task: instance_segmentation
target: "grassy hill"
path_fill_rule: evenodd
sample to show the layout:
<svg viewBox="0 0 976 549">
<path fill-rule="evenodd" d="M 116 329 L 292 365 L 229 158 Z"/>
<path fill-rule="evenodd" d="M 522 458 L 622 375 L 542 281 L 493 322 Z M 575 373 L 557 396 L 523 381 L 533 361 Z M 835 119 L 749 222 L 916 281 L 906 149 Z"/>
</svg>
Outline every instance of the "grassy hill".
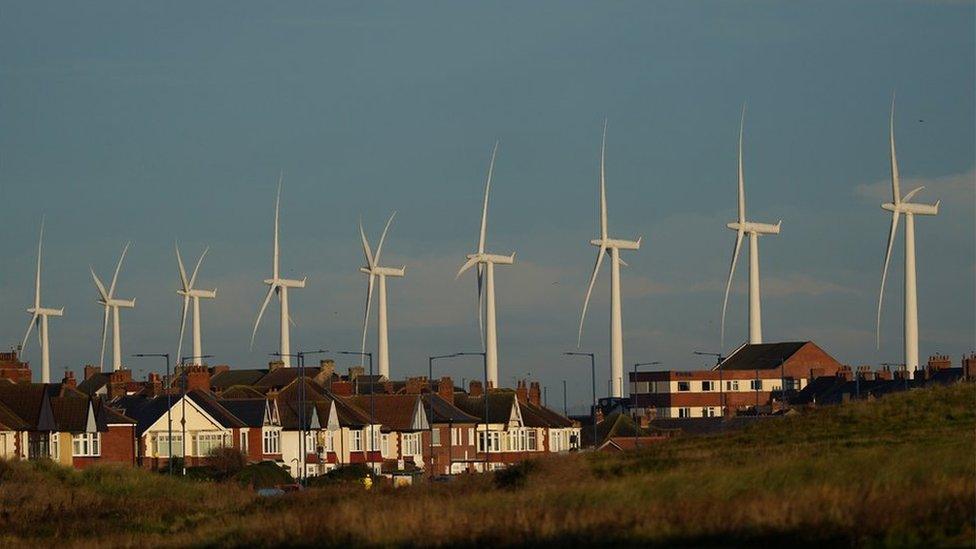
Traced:
<svg viewBox="0 0 976 549">
<path fill-rule="evenodd" d="M 770 544 L 781 545 L 973 545 L 976 514 L 976 386 L 970 384 L 892 395 L 881 400 L 818 410 L 756 425 L 743 432 L 713 437 L 677 439 L 629 454 L 580 454 L 534 462 L 491 476 L 470 476 L 448 483 L 427 484 L 401 489 L 378 487 L 368 492 L 354 484 L 336 485 L 264 500 L 235 484 L 188 481 L 124 468 L 102 467 L 79 472 L 50 465 L 17 463 L 0 465 L 0 546 L 63 544 L 116 546 L 333 545 L 521 545 L 535 543 L 714 546 Z"/>
</svg>

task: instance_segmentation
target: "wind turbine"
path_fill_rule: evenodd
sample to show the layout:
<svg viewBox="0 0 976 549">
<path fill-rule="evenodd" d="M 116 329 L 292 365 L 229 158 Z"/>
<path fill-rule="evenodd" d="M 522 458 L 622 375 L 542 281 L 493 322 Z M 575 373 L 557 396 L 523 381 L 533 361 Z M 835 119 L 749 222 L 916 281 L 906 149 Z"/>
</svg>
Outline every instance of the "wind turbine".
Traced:
<svg viewBox="0 0 976 549">
<path fill-rule="evenodd" d="M 728 299 L 738 257 L 745 233 L 749 235 L 749 257 L 750 261 L 749 278 L 749 344 L 762 344 L 761 306 L 758 237 L 767 234 L 780 234 L 782 219 L 776 225 L 746 221 L 746 205 L 745 200 L 742 150 L 745 106 L 743 106 L 740 122 L 740 128 L 738 144 L 738 218 L 736 222 L 728 223 L 727 227 L 736 232 L 736 237 L 722 310 L 721 331 L 720 342 L 724 349 L 724 328 Z"/>
<path fill-rule="evenodd" d="M 203 355 L 201 340 L 200 299 L 212 299 L 216 297 L 216 289 L 210 290 L 201 290 L 193 288 L 201 264 L 209 249 L 205 249 L 199 258 L 189 279 L 188 280 L 178 245 L 175 246 L 181 284 L 181 289 L 177 290 L 177 294 L 183 296 L 182 316 L 179 342 L 177 356 L 179 361 L 182 356 L 182 350 L 187 312 L 192 300 L 193 317 L 192 350 L 192 360 L 200 360 Z"/>
<path fill-rule="evenodd" d="M 104 307 L 104 311 L 101 348 L 99 365 L 101 370 L 103 366 L 106 339 L 110 312 L 113 320 L 113 372 L 122 369 L 121 354 L 120 318 L 119 308 L 135 308 L 135 299 L 129 300 L 119 299 L 114 296 L 118 275 L 129 246 L 128 241 L 123 249 L 113 275 L 110 287 L 107 292 L 104 285 L 90 266 L 90 271 L 100 296 L 97 302 Z"/>
<path fill-rule="evenodd" d="M 26 310 L 32 316 L 27 328 L 21 347 L 22 349 L 26 348 L 27 341 L 35 324 L 39 324 L 38 330 L 41 349 L 41 383 L 50 383 L 49 333 L 48 328 L 48 316 L 63 317 L 63 308 L 57 309 L 41 307 L 41 255 L 44 227 L 44 221 L 42 217 L 38 247 L 35 283 L 35 293 L 33 306 Z"/>
<path fill-rule="evenodd" d="M 885 282 L 893 245 L 896 235 L 900 213 L 905 213 L 905 265 L 904 288 L 905 295 L 904 314 L 904 359 L 907 372 L 912 375 L 919 365 L 918 344 L 918 324 L 914 215 L 937 215 L 940 201 L 933 204 L 912 203 L 911 200 L 924 186 L 917 187 L 901 198 L 899 184 L 899 174 L 896 156 L 893 125 L 894 117 L 894 94 L 892 98 L 889 126 L 890 159 L 893 202 L 881 204 L 882 209 L 892 212 L 892 216 L 882 276 L 877 315 L 877 344 L 880 349 L 880 324 Z"/>
<path fill-rule="evenodd" d="M 494 273 L 494 265 L 510 265 L 514 264 L 515 252 L 509 256 L 490 254 L 485 251 L 488 207 L 491 181 L 498 145 L 497 140 L 492 150 L 487 176 L 477 252 L 466 256 L 467 260 L 458 271 L 456 279 L 473 266 L 477 264 L 478 308 L 479 330 L 484 348 L 487 373 L 487 381 L 491 386 L 498 387 L 498 369 Z M 487 317 L 487 322 L 482 318 L 484 313 Z"/>
<path fill-rule="evenodd" d="M 623 339 L 620 279 L 620 264 L 627 265 L 620 257 L 620 250 L 639 250 L 642 236 L 635 241 L 610 238 L 608 234 L 608 218 L 605 185 L 605 157 L 607 124 L 605 120 L 601 150 L 600 169 L 600 238 L 591 240 L 590 244 L 599 248 L 597 257 L 588 287 L 581 314 L 578 338 L 578 347 L 581 342 L 583 325 L 590 297 L 601 265 L 608 249 L 610 250 L 611 268 L 611 382 L 611 396 L 620 399 L 623 395 L 622 383 L 623 373 Z"/>
<path fill-rule="evenodd" d="M 289 325 L 291 321 L 288 304 L 288 288 L 305 288 L 307 277 L 300 280 L 281 278 L 279 268 L 279 217 L 280 195 L 282 184 L 282 176 L 279 174 L 274 223 L 273 264 L 272 277 L 263 281 L 269 286 L 269 290 L 260 309 L 252 332 L 251 347 L 253 347 L 254 338 L 262 316 L 273 294 L 277 292 L 280 303 L 280 332 L 279 351 L 280 357 L 285 367 L 290 367 L 290 336 Z"/>
<path fill-rule="evenodd" d="M 363 248 L 367 266 L 359 269 L 361 273 L 368 275 L 367 297 L 364 316 L 362 347 L 362 352 L 365 353 L 365 345 L 372 294 L 375 278 L 379 281 L 378 342 L 378 374 L 389 378 L 389 361 L 386 277 L 403 277 L 405 273 L 405 267 L 394 268 L 380 266 L 380 259 L 384 241 L 388 230 L 397 212 L 394 212 L 389 218 L 379 241 L 375 256 L 372 253 L 361 222 L 359 226 Z"/>
</svg>

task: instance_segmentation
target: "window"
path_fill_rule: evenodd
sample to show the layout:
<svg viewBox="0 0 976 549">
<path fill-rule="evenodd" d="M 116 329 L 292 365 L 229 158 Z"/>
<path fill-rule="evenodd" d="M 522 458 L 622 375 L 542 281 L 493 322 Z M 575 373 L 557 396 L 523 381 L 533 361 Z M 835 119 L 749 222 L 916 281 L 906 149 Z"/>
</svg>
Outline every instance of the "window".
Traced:
<svg viewBox="0 0 976 549">
<path fill-rule="evenodd" d="M 733 381 L 727 381 L 726 384 L 726 390 L 729 391 L 738 391 L 739 389 L 739 383 L 738 379 Z"/>
<path fill-rule="evenodd" d="M 753 379 L 755 380 L 751 380 L 750 386 L 751 390 L 758 391 L 762 390 L 762 380 L 758 379 Z"/>
<path fill-rule="evenodd" d="M 405 433 L 401 435 L 403 444 L 402 456 L 417 455 L 421 454 L 420 447 L 420 433 Z"/>
<path fill-rule="evenodd" d="M 351 436 L 350 451 L 362 451 L 362 431 L 351 431 Z"/>
<path fill-rule="evenodd" d="M 28 432 L 28 458 L 31 460 L 35 460 L 50 457 L 50 437 L 48 432 Z"/>
<path fill-rule="evenodd" d="M 328 452 L 332 451 L 332 438 L 333 434 L 332 431 L 324 431 L 322 439 L 322 452 Z"/>
<path fill-rule="evenodd" d="M 432 445 L 437 446 L 441 446 L 441 433 L 440 428 L 435 428 L 431 431 L 432 435 Z"/>
<path fill-rule="evenodd" d="M 246 454 L 248 451 L 248 440 L 246 431 L 239 431 L 239 448 L 241 452 Z"/>
<path fill-rule="evenodd" d="M 714 407 L 708 407 L 704 408 L 704 413 L 705 417 L 715 417 L 716 413 L 716 412 Z"/>
<path fill-rule="evenodd" d="M 460 436 L 461 432 L 460 428 L 451 428 L 451 445 L 460 445 Z"/>
<path fill-rule="evenodd" d="M 381 439 L 381 454 L 384 456 L 389 456 L 390 452 L 389 447 L 389 434 L 382 434 Z"/>
<path fill-rule="evenodd" d="M 305 450 L 307 454 L 318 454 L 318 448 L 317 433 L 314 431 L 307 431 L 305 434 Z"/>
<path fill-rule="evenodd" d="M 678 391 L 681 392 L 685 392 L 690 391 L 690 382 L 688 381 L 679 381 L 678 384 Z"/>
<path fill-rule="evenodd" d="M 702 381 L 701 384 L 702 389 L 700 389 L 704 392 L 708 392 L 713 390 L 713 382 L 711 381 Z"/>
<path fill-rule="evenodd" d="M 214 449 L 226 446 L 226 434 L 218 432 L 199 432 L 194 437 L 195 451 L 194 455 L 199 456 L 209 456 Z"/>
<path fill-rule="evenodd" d="M 50 444 L 51 458 L 57 461 L 59 458 L 59 433 L 51 433 Z"/>
<path fill-rule="evenodd" d="M 381 433 L 380 429 L 375 426 L 369 429 L 369 436 L 367 436 L 367 440 L 369 443 L 368 451 L 376 451 L 380 449 L 380 445 Z"/>
<path fill-rule="evenodd" d="M 691 416 L 691 409 L 687 407 L 683 407 L 685 408 L 679 408 L 678 413 L 679 411 L 678 417 L 681 418 L 690 418 Z"/>
<path fill-rule="evenodd" d="M 96 457 L 100 455 L 100 433 L 83 433 L 73 435 L 72 456 Z"/>
<path fill-rule="evenodd" d="M 167 434 L 165 433 L 156 436 L 156 453 L 157 457 L 170 457 L 169 449 L 170 447 L 170 441 Z M 172 455 L 177 456 L 183 456 L 182 433 L 174 433 L 172 440 Z"/>
<path fill-rule="evenodd" d="M 267 429 L 263 431 L 263 454 L 280 454 L 280 431 L 275 429 Z"/>
<path fill-rule="evenodd" d="M 501 433 L 497 432 L 487 432 L 488 452 L 500 452 Z M 486 433 L 483 431 L 478 431 L 478 446 L 477 451 L 481 452 L 485 452 L 485 447 Z"/>
</svg>

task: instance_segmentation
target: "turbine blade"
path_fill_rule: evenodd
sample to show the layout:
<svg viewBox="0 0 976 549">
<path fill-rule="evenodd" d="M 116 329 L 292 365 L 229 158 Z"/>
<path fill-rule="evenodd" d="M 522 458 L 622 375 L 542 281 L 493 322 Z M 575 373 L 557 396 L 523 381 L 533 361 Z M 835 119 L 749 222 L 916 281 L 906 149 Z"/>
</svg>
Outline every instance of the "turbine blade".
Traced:
<svg viewBox="0 0 976 549">
<path fill-rule="evenodd" d="M 487 216 L 488 210 L 490 187 L 493 174 L 493 169 L 499 142 L 497 139 L 492 150 L 489 167 L 486 179 L 486 184 L 483 205 L 483 209 L 479 237 L 479 244 L 478 253 L 484 253 L 486 242 Z"/>
<path fill-rule="evenodd" d="M 743 134 L 744 126 L 745 104 L 743 104 L 742 112 L 740 122 L 740 128 L 738 146 L 738 220 L 740 224 L 745 222 L 745 208 L 746 210 L 744 187 L 743 152 Z"/>
<path fill-rule="evenodd" d="M 588 287 L 583 306 L 580 320 L 578 338 L 578 348 L 581 343 L 582 330 L 586 312 L 588 307 L 588 303 L 598 274 L 599 269 L 603 259 L 606 254 L 606 247 L 600 246 L 598 254 L 591 277 Z"/>
<path fill-rule="evenodd" d="M 121 254 L 114 273 L 108 295 L 111 297 L 114 297 L 114 291 L 116 286 L 118 274 L 119 274 L 121 266 L 130 244 L 128 241 L 125 245 Z"/>
<path fill-rule="evenodd" d="M 725 294 L 723 302 L 721 321 L 721 330 L 720 341 L 721 349 L 724 349 L 724 330 L 727 306 L 730 291 L 738 256 L 740 251 L 744 235 L 744 231 L 740 229 L 737 233 L 735 246 L 734 247 Z"/>
<path fill-rule="evenodd" d="M 925 186 L 921 186 L 914 189 L 905 195 L 905 196 L 903 200 L 904 202 L 908 202 L 919 192 L 925 188 Z"/>
<path fill-rule="evenodd" d="M 34 305 L 35 309 L 40 308 L 41 280 L 41 257 L 44 227 L 44 217 L 42 216 L 38 246 L 36 271 L 35 284 L 35 296 Z"/>
<path fill-rule="evenodd" d="M 367 264 L 368 268 L 372 270 L 375 266 L 374 259 L 372 255 L 368 240 L 365 234 L 362 223 L 360 218 L 359 226 L 361 238 L 363 249 Z"/>
<path fill-rule="evenodd" d="M 601 149 L 600 172 L 600 192 L 601 238 L 605 240 L 608 238 L 608 219 L 607 204 L 605 186 L 605 161 L 606 139 L 608 121 L 605 119 Z"/>
<path fill-rule="evenodd" d="M 176 360 L 181 361 L 182 359 L 182 346 L 185 336 L 185 327 L 190 298 L 186 295 L 184 295 L 182 307 L 180 332 L 179 337 L 178 350 L 176 356 Z"/>
<path fill-rule="evenodd" d="M 195 284 L 195 280 L 197 276 L 198 271 L 201 265 L 203 260 L 209 251 L 209 247 L 206 247 L 197 262 L 190 278 L 189 285 L 190 289 L 194 288 Z"/>
<path fill-rule="evenodd" d="M 279 219 L 280 199 L 283 177 L 283 171 L 280 171 L 279 176 L 276 199 L 274 223 L 273 261 L 273 279 L 279 279 Z"/>
<path fill-rule="evenodd" d="M 377 249 L 375 259 L 378 266 L 380 262 L 380 258 L 385 238 L 392 222 L 396 214 L 395 210 L 391 215 L 382 233 Z"/>
<path fill-rule="evenodd" d="M 478 255 L 467 260 L 461 267 L 456 275 L 456 280 L 467 270 L 479 262 L 480 259 Z M 480 268 L 479 270 L 479 279 L 480 277 Z"/>
<path fill-rule="evenodd" d="M 104 364 L 105 344 L 106 346 L 107 331 L 109 320 L 110 307 L 106 304 L 104 308 L 101 348 L 99 365 L 100 371 L 103 369 Z"/>
<path fill-rule="evenodd" d="M 253 328 L 250 343 L 249 349 L 253 349 L 253 343 L 256 333 L 258 327 L 261 319 L 265 310 L 268 305 L 271 298 L 276 288 L 276 285 L 270 285 L 269 290 L 266 296 L 260 309 Z"/>
<path fill-rule="evenodd" d="M 880 324 L 884 290 L 886 279 L 887 271 L 889 264 L 894 241 L 896 236 L 897 228 L 899 217 L 899 211 L 895 210 L 892 215 L 892 222 L 890 226 L 888 242 L 884 263 L 879 296 L 877 316 L 877 348 L 880 349 Z"/>
<path fill-rule="evenodd" d="M 190 285 L 187 278 L 185 269 L 177 243 L 175 246 L 176 254 L 178 262 L 179 273 L 182 287 L 184 291 L 190 291 Z"/>
<path fill-rule="evenodd" d="M 484 275 L 485 265 L 479 263 L 477 269 L 477 284 L 478 306 L 479 335 L 481 340 L 482 348 L 483 350 L 485 347 L 484 316 L 484 302 L 485 298 L 484 293 Z"/>
<path fill-rule="evenodd" d="M 896 155 L 894 133 L 894 119 L 895 95 L 893 91 L 892 98 L 889 125 L 889 134 L 890 154 L 891 172 L 893 199 L 894 204 L 899 204 L 901 201 L 899 185 L 900 181 Z"/>
<path fill-rule="evenodd" d="M 363 331 L 361 349 L 361 357 L 365 357 L 365 344 L 368 328 L 369 315 L 371 306 L 371 299 L 374 283 L 375 276 L 371 273 L 368 278 L 367 292 L 364 312 Z"/>
<path fill-rule="evenodd" d="M 26 349 L 26 344 L 33 328 L 38 319 L 38 314 L 35 312 L 32 316 L 29 323 L 24 337 L 21 346 L 21 350 Z"/>
<path fill-rule="evenodd" d="M 90 270 L 92 277 L 102 299 L 103 300 L 108 300 L 109 296 L 103 284 L 94 272 L 92 267 L 90 265 Z"/>
</svg>

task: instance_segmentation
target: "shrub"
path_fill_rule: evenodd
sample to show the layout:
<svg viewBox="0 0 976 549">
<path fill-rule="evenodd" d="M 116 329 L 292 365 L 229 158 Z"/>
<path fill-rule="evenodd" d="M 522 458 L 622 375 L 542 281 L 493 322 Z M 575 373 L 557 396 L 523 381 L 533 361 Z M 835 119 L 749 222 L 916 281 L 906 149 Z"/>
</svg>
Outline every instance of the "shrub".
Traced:
<svg viewBox="0 0 976 549">
<path fill-rule="evenodd" d="M 333 469 L 324 475 L 310 478 L 307 484 L 311 487 L 327 486 L 336 484 L 359 483 L 364 478 L 368 476 L 375 481 L 377 477 L 367 465 L 363 464 L 348 464 Z"/>
<path fill-rule="evenodd" d="M 255 489 L 273 487 L 282 484 L 286 484 L 294 482 L 290 474 L 284 469 L 274 462 L 270 461 L 260 462 L 261 463 L 251 464 L 246 466 L 232 477 L 232 479 L 244 485 L 253 487 Z"/>
<path fill-rule="evenodd" d="M 246 456 L 240 451 L 234 448 L 226 447 L 219 447 L 212 450 L 209 455 L 208 460 L 209 464 L 213 469 L 218 480 L 228 479 L 239 472 L 244 469 L 247 464 Z"/>
<path fill-rule="evenodd" d="M 536 461 L 528 460 L 497 471 L 493 475 L 493 480 L 496 488 L 514 490 L 525 486 L 529 474 L 537 469 L 538 465 Z"/>
</svg>

